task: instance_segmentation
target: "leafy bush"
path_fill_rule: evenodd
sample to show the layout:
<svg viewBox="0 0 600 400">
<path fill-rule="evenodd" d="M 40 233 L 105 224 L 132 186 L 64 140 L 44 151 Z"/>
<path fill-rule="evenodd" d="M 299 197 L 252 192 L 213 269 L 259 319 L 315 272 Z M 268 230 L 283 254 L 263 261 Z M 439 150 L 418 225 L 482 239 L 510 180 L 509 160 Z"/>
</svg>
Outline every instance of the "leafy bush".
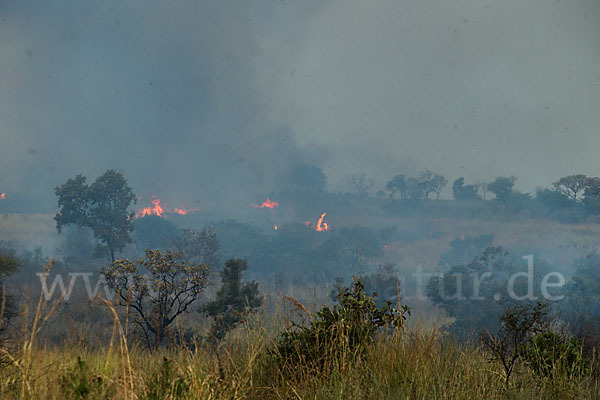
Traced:
<svg viewBox="0 0 600 400">
<path fill-rule="evenodd" d="M 565 338 L 553 332 L 545 332 L 529 338 L 524 350 L 523 355 L 529 366 L 538 374 L 552 378 L 557 372 L 566 374 L 570 377 L 575 377 L 583 375 L 589 370 L 589 361 L 582 354 L 582 346 L 579 340 L 575 338 Z"/>
<path fill-rule="evenodd" d="M 312 322 L 307 326 L 293 322 L 291 328 L 283 332 L 273 353 L 281 369 L 293 371 L 301 366 L 318 369 L 325 372 L 334 365 L 342 365 L 361 356 L 368 345 L 372 343 L 377 332 L 398 328 L 402 328 L 407 315 L 411 310 L 405 306 L 400 310 L 394 309 L 389 301 L 384 307 L 377 307 L 373 296 L 369 296 L 365 293 L 363 283 L 356 280 L 351 288 L 342 288 L 339 298 L 339 303 L 332 308 L 326 306 L 316 313 L 316 318 L 300 303 L 292 299 L 298 310 L 304 311 L 309 317 Z"/>
</svg>

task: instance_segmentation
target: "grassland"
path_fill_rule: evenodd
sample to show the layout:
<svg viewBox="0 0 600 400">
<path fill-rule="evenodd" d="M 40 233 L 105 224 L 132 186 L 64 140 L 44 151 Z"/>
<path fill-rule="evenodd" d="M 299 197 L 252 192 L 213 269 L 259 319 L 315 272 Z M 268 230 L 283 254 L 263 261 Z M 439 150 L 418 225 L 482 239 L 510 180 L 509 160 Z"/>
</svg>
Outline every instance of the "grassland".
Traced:
<svg viewBox="0 0 600 400">
<path fill-rule="evenodd" d="M 600 386 L 593 362 L 591 371 L 581 376 L 570 376 L 559 371 L 550 378 L 537 375 L 523 363 L 518 364 L 510 383 L 506 386 L 504 371 L 500 364 L 491 360 L 482 348 L 473 344 L 461 345 L 454 343 L 434 326 L 426 326 L 414 320 L 406 329 L 380 335 L 359 354 L 342 350 L 333 352 L 320 367 L 303 362 L 283 370 L 276 361 L 278 353 L 276 344 L 281 332 L 289 328 L 285 304 L 274 304 L 275 313 L 262 312 L 246 319 L 244 324 L 232 332 L 218 345 L 207 342 L 194 342 L 187 345 L 174 345 L 150 352 L 135 342 L 135 336 L 129 333 L 127 316 L 120 314 L 108 302 L 101 302 L 103 309 L 112 319 L 112 336 L 105 346 L 90 347 L 80 343 L 63 344 L 59 347 L 43 343 L 39 338 L 55 306 L 41 300 L 13 345 L 2 352 L 3 365 L 0 371 L 0 398 L 7 399 L 425 399 L 599 399 Z"/>
<path fill-rule="evenodd" d="M 200 346 L 189 349 L 180 348 L 151 353 L 136 347 L 128 348 L 122 341 L 102 350 L 91 351 L 83 347 L 55 348 L 33 348 L 29 355 L 24 347 L 12 357 L 0 372 L 0 397 L 7 399 L 206 399 L 405 399 L 596 399 L 600 389 L 597 381 L 590 377 L 570 378 L 558 376 L 551 380 L 537 376 L 524 366 L 520 366 L 509 386 L 505 386 L 502 367 L 488 361 L 485 354 L 473 347 L 462 347 L 445 342 L 432 330 L 378 338 L 361 358 L 352 362 L 339 360 L 326 371 L 300 366 L 293 376 L 283 376 L 267 356 L 267 350 L 272 344 L 272 338 L 265 326 L 247 326 L 216 349 Z"/>
<path fill-rule="evenodd" d="M 275 296 L 268 299 L 261 314 L 249 319 L 217 346 L 202 342 L 166 348 L 150 353 L 136 342 L 124 315 L 112 313 L 110 308 L 102 309 L 107 321 L 104 346 L 76 340 L 58 346 L 42 339 L 52 324 L 67 324 L 66 316 L 56 314 L 46 319 L 52 308 L 52 304 L 43 304 L 38 313 L 34 301 L 25 325 L 3 353 L 0 374 L 0 399 L 292 399 L 560 399 L 600 399 L 600 387 L 594 362 L 588 375 L 575 377 L 557 374 L 550 378 L 537 375 L 523 363 L 519 364 L 510 384 L 506 386 L 503 367 L 476 345 L 460 345 L 447 338 L 430 318 L 420 323 L 414 316 L 405 332 L 378 336 L 360 357 L 338 357 L 331 359 L 326 368 L 298 365 L 293 374 L 284 374 L 273 361 L 273 353 L 278 336 L 287 328 L 287 313 L 280 299 Z M 436 268 L 439 255 L 448 250 L 448 243 L 456 236 L 495 233 L 495 244 L 540 254 L 558 265 L 570 266 L 573 260 L 597 249 L 600 225 L 568 225 L 550 221 L 529 219 L 508 222 L 435 218 L 356 217 L 351 220 L 330 219 L 334 226 L 344 223 L 377 226 L 397 225 L 400 234 L 413 235 L 417 225 L 421 232 L 412 240 L 389 243 L 384 257 L 407 269 L 422 264 L 426 270 Z M 9 239 L 24 243 L 48 243 L 50 248 L 58 243 L 50 216 L 0 216 L 0 240 Z M 284 293 L 311 302 L 312 288 L 291 288 Z M 326 302 L 327 290 L 315 297 L 311 308 Z M 83 328 L 100 329 L 101 325 L 79 321 Z"/>
</svg>

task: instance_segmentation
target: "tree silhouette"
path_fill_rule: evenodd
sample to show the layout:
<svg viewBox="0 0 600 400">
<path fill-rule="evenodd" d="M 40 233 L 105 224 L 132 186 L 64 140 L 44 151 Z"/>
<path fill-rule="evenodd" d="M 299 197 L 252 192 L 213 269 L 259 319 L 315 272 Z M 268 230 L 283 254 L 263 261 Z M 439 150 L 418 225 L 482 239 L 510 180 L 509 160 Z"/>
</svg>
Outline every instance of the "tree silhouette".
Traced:
<svg viewBox="0 0 600 400">
<path fill-rule="evenodd" d="M 578 201 L 578 194 L 584 191 L 588 180 L 586 176 L 582 174 L 572 175 L 562 178 L 558 181 L 553 184 L 555 188 L 568 197 L 574 201 Z"/>
<path fill-rule="evenodd" d="M 196 301 L 209 282 L 210 268 L 204 264 L 196 264 L 185 261 L 185 255 L 180 252 L 153 250 L 146 250 L 145 258 L 133 262 L 127 259 L 114 261 L 108 270 L 102 268 L 101 273 L 105 278 L 108 286 L 116 292 L 119 298 L 119 305 L 134 311 L 135 317 L 133 321 L 139 330 L 140 336 L 150 350 L 159 346 L 169 334 L 169 327 L 178 316 L 186 312 L 191 305 Z"/>
<path fill-rule="evenodd" d="M 121 251 L 131 240 L 130 234 L 133 230 L 133 213 L 127 212 L 132 200 L 135 204 L 135 196 L 122 174 L 113 170 L 107 170 L 102 176 L 98 177 L 92 185 L 86 185 L 86 177 L 78 175 L 62 185 L 55 188 L 55 193 L 58 198 L 58 205 L 60 209 L 55 218 L 57 229 L 60 233 L 63 227 L 71 224 L 90 228 L 99 242 L 96 248 L 96 256 L 108 251 L 111 261 L 115 261 L 115 251 Z"/>
<path fill-rule="evenodd" d="M 231 259 L 226 262 L 223 270 L 220 274 L 222 285 L 217 294 L 215 300 L 201 307 L 199 311 L 215 318 L 212 330 L 212 334 L 214 338 L 219 340 L 223 338 L 227 332 L 236 326 L 242 319 L 244 313 L 250 312 L 259 307 L 262 303 L 262 299 L 259 294 L 258 285 L 255 281 L 249 282 L 242 285 L 242 274 L 248 267 L 247 261 L 242 259 Z"/>
</svg>

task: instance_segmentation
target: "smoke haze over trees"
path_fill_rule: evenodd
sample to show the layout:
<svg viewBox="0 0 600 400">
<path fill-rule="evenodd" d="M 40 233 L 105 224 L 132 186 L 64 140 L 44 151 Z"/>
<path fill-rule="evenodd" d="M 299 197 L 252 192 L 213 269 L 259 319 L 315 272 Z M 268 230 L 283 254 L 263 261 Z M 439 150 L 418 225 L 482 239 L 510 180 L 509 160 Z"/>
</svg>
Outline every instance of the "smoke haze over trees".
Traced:
<svg viewBox="0 0 600 400">
<path fill-rule="evenodd" d="M 532 193 L 538 185 L 549 187 L 557 177 L 572 174 L 599 175 L 594 149 L 598 147 L 598 68 L 599 5 L 596 1 L 558 2 L 512 0 L 499 3 L 475 3 L 456 7 L 440 0 L 410 4 L 387 0 L 367 4 L 359 1 L 301 2 L 262 1 L 258 4 L 184 1 L 173 4 L 152 0 L 141 7 L 135 3 L 111 0 L 100 3 L 60 0 L 39 4 L 29 1 L 4 1 L 0 26 L 3 56 L 0 72 L 6 79 L 0 94 L 2 131 L 0 192 L 9 193 L 4 206 L 14 211 L 53 212 L 51 189 L 77 173 L 95 177 L 110 167 L 125 173 L 134 191 L 143 197 L 162 191 L 210 209 L 245 205 L 249 196 L 275 189 L 279 178 L 300 165 L 316 165 L 327 175 L 329 191 L 344 190 L 351 171 L 363 171 L 381 187 L 399 170 L 413 177 L 426 168 L 441 172 L 452 181 L 461 175 L 473 182 L 491 181 L 498 176 L 518 176 L 517 190 Z"/>
</svg>

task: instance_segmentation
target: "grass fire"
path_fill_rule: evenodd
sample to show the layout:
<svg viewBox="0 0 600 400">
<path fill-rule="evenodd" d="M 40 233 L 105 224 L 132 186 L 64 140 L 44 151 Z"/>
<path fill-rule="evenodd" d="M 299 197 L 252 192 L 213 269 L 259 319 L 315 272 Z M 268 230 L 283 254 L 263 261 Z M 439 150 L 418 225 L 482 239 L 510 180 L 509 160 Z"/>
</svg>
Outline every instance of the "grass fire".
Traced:
<svg viewBox="0 0 600 400">
<path fill-rule="evenodd" d="M 0 9 L 0 378 L 0 399 L 123 400 L 229 399 L 598 399 L 600 391 L 600 168 L 598 159 L 600 115 L 600 2 L 592 0 L 556 1 L 268 1 L 30 1 L 4 0 Z"/>
</svg>

